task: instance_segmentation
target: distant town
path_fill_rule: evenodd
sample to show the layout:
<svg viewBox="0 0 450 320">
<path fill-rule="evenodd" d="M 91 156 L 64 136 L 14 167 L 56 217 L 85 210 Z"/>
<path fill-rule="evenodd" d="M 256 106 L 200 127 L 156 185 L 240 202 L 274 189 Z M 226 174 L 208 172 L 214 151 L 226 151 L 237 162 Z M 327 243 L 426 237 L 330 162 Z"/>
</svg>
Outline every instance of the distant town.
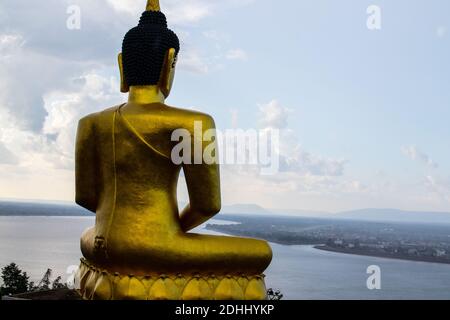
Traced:
<svg viewBox="0 0 450 320">
<path fill-rule="evenodd" d="M 287 245 L 314 245 L 317 249 L 352 254 L 411 260 L 450 264 L 450 224 L 429 224 L 389 223 L 311 218 L 297 217 L 275 217 L 232 215 L 224 215 L 220 218 L 240 223 L 238 224 L 207 224 L 206 229 L 232 235 L 254 237 L 260 238 L 275 243 Z"/>
</svg>

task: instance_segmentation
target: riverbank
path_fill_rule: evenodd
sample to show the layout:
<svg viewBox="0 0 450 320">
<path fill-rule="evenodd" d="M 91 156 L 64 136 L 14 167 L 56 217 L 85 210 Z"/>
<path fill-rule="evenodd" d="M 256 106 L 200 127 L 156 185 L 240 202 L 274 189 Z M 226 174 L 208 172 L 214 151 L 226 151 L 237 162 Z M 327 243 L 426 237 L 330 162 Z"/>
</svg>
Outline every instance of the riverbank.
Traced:
<svg viewBox="0 0 450 320">
<path fill-rule="evenodd" d="M 265 240 L 271 243 L 287 246 L 304 245 L 309 246 L 313 246 L 318 245 L 324 242 L 313 242 L 308 239 L 304 241 L 297 240 L 281 240 L 267 234 L 258 232 L 254 232 L 249 234 L 248 232 L 241 232 L 238 230 L 228 230 L 220 225 L 212 224 L 208 224 L 203 228 L 206 230 L 216 232 L 229 236 L 249 238 L 253 238 Z M 235 223 L 235 225 L 239 225 L 241 223 Z M 225 225 L 230 225 L 229 223 Z"/>
<path fill-rule="evenodd" d="M 373 252 L 365 250 L 357 249 L 337 248 L 331 247 L 324 245 L 315 245 L 314 248 L 320 250 L 331 252 L 341 253 L 354 255 L 374 257 L 402 260 L 412 261 L 433 263 L 448 264 L 450 265 L 450 261 L 445 259 L 441 259 L 438 257 L 419 257 L 399 255 L 395 255 L 387 253 Z"/>
</svg>

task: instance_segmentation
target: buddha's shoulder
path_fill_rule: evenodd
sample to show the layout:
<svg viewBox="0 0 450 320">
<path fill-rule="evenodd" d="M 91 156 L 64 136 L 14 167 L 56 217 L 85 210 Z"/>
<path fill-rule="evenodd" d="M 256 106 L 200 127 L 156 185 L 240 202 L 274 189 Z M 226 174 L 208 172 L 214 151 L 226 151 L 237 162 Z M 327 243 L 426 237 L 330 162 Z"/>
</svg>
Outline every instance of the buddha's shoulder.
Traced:
<svg viewBox="0 0 450 320">
<path fill-rule="evenodd" d="M 111 118 L 112 116 L 119 106 L 114 106 L 101 111 L 89 114 L 85 116 L 79 120 L 79 125 L 88 126 L 92 126 L 104 120 Z"/>
<path fill-rule="evenodd" d="M 167 106 L 167 114 L 170 118 L 174 119 L 178 126 L 183 127 L 191 128 L 196 121 L 201 121 L 204 127 L 214 127 L 215 125 L 213 117 L 209 114 L 191 109 L 185 109 L 171 106 Z"/>
</svg>

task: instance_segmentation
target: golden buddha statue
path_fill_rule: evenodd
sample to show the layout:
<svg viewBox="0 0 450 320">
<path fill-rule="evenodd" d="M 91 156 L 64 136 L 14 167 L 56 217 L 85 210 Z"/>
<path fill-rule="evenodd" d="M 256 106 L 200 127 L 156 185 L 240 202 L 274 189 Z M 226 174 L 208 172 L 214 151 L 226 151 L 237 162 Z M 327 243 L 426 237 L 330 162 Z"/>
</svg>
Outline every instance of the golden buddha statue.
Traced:
<svg viewBox="0 0 450 320">
<path fill-rule="evenodd" d="M 171 92 L 179 46 L 178 38 L 167 26 L 166 18 L 159 8 L 159 1 L 149 0 L 138 26 L 130 30 L 125 37 L 118 59 L 121 77 L 121 92 L 129 92 L 128 102 L 81 119 L 78 128 L 76 147 L 76 203 L 96 214 L 95 226 L 85 231 L 81 238 L 81 250 L 84 257 L 79 268 L 79 280 L 80 292 L 85 299 L 266 299 L 266 292 L 263 272 L 270 263 L 273 254 L 267 242 L 255 239 L 194 234 L 189 231 L 210 219 L 221 210 L 219 164 L 176 164 L 170 159 L 174 144 L 171 137 L 173 131 L 182 128 L 194 135 L 194 122 L 201 122 L 204 131 L 215 128 L 214 119 L 203 113 L 168 106 L 164 102 Z M 177 183 L 182 169 L 189 192 L 189 203 L 180 214 L 177 202 Z"/>
</svg>

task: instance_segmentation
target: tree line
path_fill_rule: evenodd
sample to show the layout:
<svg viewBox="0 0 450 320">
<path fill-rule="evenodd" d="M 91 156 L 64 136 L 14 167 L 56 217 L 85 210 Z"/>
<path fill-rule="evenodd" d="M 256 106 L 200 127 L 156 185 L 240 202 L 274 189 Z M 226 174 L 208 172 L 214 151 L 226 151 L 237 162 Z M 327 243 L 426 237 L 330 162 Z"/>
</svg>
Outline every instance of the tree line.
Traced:
<svg viewBox="0 0 450 320">
<path fill-rule="evenodd" d="M 57 277 L 51 282 L 52 269 L 47 269 L 42 279 L 36 285 L 34 281 L 29 281 L 29 277 L 26 272 L 22 271 L 15 263 L 11 263 L 1 269 L 1 276 L 3 284 L 0 287 L 0 298 L 2 296 L 20 294 L 30 292 L 42 291 L 60 289 L 68 288 L 66 284 L 61 282 L 63 278 L 60 276 Z M 273 290 L 271 287 L 267 292 L 269 300 L 280 300 L 284 297 L 279 290 Z"/>
<path fill-rule="evenodd" d="M 62 277 L 60 276 L 56 277 L 52 282 L 51 280 L 52 270 L 48 268 L 43 277 L 37 284 L 34 282 L 29 280 L 29 277 L 26 272 L 22 271 L 15 262 L 10 264 L 2 268 L 1 271 L 2 284 L 0 287 L 0 296 L 19 294 L 29 292 L 41 291 L 57 289 L 67 288 L 66 284 L 62 282 Z"/>
</svg>

